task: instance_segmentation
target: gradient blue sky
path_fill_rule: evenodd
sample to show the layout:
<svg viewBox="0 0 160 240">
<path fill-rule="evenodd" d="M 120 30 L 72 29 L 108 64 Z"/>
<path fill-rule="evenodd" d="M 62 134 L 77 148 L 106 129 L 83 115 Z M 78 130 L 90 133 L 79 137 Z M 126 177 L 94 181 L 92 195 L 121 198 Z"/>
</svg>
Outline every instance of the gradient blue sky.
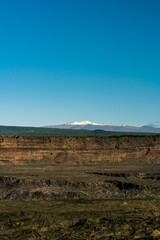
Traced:
<svg viewBox="0 0 160 240">
<path fill-rule="evenodd" d="M 150 123 L 160 124 L 160 0 L 13 0 L 0 0 L 0 125 L 41 126 L 76 121 L 87 120 L 95 122 L 118 125 L 123 124 L 140 126 Z"/>
</svg>

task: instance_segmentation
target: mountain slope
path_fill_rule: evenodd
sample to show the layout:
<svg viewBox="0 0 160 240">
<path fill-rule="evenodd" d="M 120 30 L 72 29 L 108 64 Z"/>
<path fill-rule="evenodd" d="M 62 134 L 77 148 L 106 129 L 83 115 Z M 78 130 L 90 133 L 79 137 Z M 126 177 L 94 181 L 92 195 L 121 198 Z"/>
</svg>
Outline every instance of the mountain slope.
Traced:
<svg viewBox="0 0 160 240">
<path fill-rule="evenodd" d="M 87 121 L 84 121 L 80 122 L 73 122 L 65 124 L 60 125 L 46 126 L 46 128 L 51 128 L 68 129 L 77 129 L 94 130 L 112 131 L 115 132 L 128 132 L 151 133 L 160 133 L 160 128 L 156 128 L 148 125 L 140 127 L 131 126 L 123 125 L 117 126 L 104 124 L 100 124 L 94 123 Z"/>
</svg>

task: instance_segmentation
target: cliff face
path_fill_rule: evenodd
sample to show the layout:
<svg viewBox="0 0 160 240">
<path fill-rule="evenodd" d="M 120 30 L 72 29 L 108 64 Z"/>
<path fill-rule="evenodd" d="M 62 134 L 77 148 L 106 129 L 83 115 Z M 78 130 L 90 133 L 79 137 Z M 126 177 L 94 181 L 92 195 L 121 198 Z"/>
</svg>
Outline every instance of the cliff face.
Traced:
<svg viewBox="0 0 160 240">
<path fill-rule="evenodd" d="M 65 164 L 69 163 L 74 164 L 95 163 L 106 162 L 130 162 L 134 161 L 135 162 L 139 161 L 146 162 L 160 162 L 160 136 L 137 136 L 107 137 L 14 137 L 10 136 L 8 137 L 0 136 L 0 164 L 52 164 L 61 163 Z"/>
</svg>

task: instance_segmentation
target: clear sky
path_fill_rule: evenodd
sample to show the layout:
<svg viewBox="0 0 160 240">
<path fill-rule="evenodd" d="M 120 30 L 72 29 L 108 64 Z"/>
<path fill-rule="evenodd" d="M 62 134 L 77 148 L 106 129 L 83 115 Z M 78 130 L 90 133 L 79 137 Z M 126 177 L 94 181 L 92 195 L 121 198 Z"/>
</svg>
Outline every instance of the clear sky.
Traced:
<svg viewBox="0 0 160 240">
<path fill-rule="evenodd" d="M 42 126 L 69 122 L 87 120 L 94 122 L 118 125 L 121 124 L 141 126 L 149 123 L 158 124 L 160 120 L 160 0 L 13 0 L 0 0 L 0 125 Z"/>
</svg>

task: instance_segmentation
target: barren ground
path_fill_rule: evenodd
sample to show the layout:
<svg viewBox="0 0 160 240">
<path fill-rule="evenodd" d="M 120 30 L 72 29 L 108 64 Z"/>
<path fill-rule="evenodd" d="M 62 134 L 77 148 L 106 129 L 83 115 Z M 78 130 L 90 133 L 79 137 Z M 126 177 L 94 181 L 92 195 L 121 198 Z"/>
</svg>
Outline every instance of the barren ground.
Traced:
<svg viewBox="0 0 160 240">
<path fill-rule="evenodd" d="M 0 239 L 46 239 L 50 240 L 54 239 L 65 240 L 110 239 L 160 239 L 160 165 L 156 164 L 103 164 L 95 166 L 64 166 L 60 165 L 50 166 L 1 166 L 0 171 Z"/>
</svg>

